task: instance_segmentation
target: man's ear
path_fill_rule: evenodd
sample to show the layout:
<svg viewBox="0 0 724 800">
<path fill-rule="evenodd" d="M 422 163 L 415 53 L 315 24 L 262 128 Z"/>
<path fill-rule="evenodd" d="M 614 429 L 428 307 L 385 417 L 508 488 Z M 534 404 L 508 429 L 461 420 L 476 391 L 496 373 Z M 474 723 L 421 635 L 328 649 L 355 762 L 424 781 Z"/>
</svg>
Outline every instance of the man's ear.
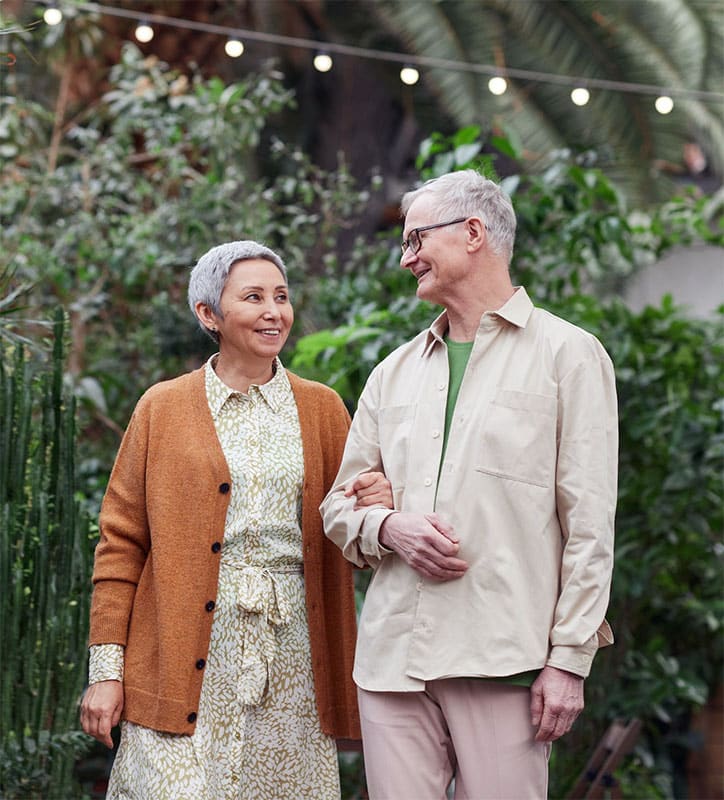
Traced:
<svg viewBox="0 0 724 800">
<path fill-rule="evenodd" d="M 467 250 L 472 253 L 480 249 L 485 243 L 487 236 L 487 230 L 484 224 L 480 218 L 473 216 L 466 220 L 465 225 L 467 236 Z"/>
</svg>

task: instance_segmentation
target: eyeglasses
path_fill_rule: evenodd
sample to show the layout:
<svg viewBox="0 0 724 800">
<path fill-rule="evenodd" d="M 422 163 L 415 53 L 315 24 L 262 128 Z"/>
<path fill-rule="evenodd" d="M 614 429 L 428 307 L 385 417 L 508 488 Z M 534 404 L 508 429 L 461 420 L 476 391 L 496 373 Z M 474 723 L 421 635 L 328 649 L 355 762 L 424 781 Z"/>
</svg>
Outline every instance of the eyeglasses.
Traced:
<svg viewBox="0 0 724 800">
<path fill-rule="evenodd" d="M 406 240 L 402 240 L 401 247 L 402 253 L 405 254 L 409 247 L 414 255 L 422 248 L 421 232 L 437 228 L 444 227 L 466 221 L 467 217 L 462 218 L 458 218 L 448 222 L 438 223 L 417 228 L 412 230 L 409 234 Z"/>
</svg>

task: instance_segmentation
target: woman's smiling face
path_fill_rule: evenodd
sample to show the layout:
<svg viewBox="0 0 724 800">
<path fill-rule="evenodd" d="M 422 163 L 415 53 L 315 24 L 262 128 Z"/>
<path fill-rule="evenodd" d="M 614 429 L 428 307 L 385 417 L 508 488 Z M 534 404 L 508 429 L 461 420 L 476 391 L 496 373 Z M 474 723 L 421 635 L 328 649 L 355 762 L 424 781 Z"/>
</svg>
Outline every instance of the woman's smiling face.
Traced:
<svg viewBox="0 0 724 800">
<path fill-rule="evenodd" d="M 279 353 L 287 340 L 294 318 L 294 314 L 286 281 L 277 266 L 266 259 L 256 258 L 236 262 L 232 267 L 220 299 L 221 316 L 213 315 L 220 338 L 220 351 L 230 357 L 244 361 L 273 360 Z"/>
</svg>

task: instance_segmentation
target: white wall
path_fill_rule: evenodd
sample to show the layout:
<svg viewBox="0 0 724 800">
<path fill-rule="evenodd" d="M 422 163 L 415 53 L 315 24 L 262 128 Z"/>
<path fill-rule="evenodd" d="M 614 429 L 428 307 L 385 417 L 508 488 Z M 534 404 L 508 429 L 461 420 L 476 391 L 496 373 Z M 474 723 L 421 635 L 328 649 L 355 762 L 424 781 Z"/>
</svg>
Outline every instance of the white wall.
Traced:
<svg viewBox="0 0 724 800">
<path fill-rule="evenodd" d="M 663 294 L 671 294 L 676 305 L 683 306 L 689 314 L 698 317 L 712 316 L 719 305 L 724 304 L 724 248 L 701 245 L 673 249 L 660 261 L 643 269 L 628 282 L 624 294 L 624 300 L 633 311 L 641 311 L 645 305 L 659 305 Z"/>
</svg>

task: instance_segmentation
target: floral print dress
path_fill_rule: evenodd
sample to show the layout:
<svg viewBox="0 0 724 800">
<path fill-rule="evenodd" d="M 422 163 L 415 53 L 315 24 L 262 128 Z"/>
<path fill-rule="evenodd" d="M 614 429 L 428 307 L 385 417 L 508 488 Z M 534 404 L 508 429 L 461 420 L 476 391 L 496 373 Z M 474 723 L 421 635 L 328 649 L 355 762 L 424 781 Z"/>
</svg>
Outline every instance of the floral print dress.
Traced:
<svg viewBox="0 0 724 800">
<path fill-rule="evenodd" d="M 106 800 L 339 800 L 340 790 L 335 741 L 321 731 L 316 708 L 305 602 L 300 521 L 303 456 L 297 409 L 287 375 L 277 359 L 274 378 L 261 386 L 252 385 L 245 396 L 227 387 L 213 371 L 213 357 L 206 365 L 206 395 L 233 482 L 222 550 L 218 594 L 195 731 L 191 736 L 163 733 L 126 721 L 121 723 L 121 741 L 111 774 Z M 116 644 L 91 647 L 91 682 L 122 676 L 123 648 Z"/>
</svg>

